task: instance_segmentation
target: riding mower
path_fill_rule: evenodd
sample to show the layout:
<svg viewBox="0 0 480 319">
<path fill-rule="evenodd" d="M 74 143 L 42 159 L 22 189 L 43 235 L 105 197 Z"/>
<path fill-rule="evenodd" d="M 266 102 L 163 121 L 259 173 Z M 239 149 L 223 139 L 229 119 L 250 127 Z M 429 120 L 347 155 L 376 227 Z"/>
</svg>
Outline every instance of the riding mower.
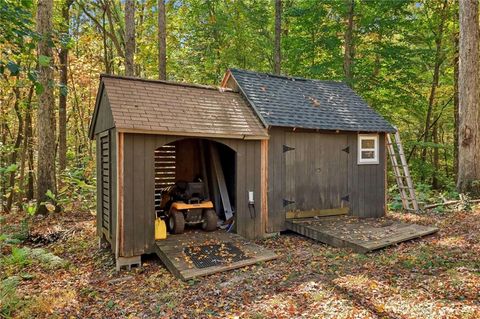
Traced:
<svg viewBox="0 0 480 319">
<path fill-rule="evenodd" d="M 171 234 L 180 234 L 184 232 L 185 225 L 196 225 L 201 224 L 202 229 L 206 231 L 216 231 L 218 218 L 212 202 L 208 198 L 205 193 L 205 187 L 203 182 L 187 182 L 179 181 L 169 190 L 162 194 L 162 206 L 167 218 L 167 228 Z"/>
</svg>

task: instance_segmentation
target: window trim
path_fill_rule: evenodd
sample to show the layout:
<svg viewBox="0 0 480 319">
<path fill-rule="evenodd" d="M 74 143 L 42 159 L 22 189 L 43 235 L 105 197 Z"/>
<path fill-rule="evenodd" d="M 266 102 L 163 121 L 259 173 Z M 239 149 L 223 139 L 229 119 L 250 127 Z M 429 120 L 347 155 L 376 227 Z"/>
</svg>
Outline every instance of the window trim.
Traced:
<svg viewBox="0 0 480 319">
<path fill-rule="evenodd" d="M 379 135 L 377 134 L 358 134 L 357 164 L 359 165 L 378 164 L 379 164 Z M 374 148 L 362 148 L 362 141 L 365 140 L 371 140 L 373 139 L 374 141 Z M 374 158 L 370 159 L 365 159 L 361 157 L 362 151 L 374 151 Z"/>
</svg>

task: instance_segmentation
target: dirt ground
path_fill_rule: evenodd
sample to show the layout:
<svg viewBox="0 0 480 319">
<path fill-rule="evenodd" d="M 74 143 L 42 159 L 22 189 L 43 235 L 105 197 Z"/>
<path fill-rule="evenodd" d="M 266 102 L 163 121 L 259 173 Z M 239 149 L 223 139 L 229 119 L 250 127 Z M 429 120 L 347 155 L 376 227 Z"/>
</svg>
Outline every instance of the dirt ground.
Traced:
<svg viewBox="0 0 480 319">
<path fill-rule="evenodd" d="M 276 260 L 187 282 L 176 280 L 155 256 L 145 257 L 142 269 L 115 273 L 112 252 L 98 249 L 93 216 L 89 212 L 52 215 L 44 219 L 32 221 L 32 234 L 64 232 L 62 237 L 41 247 L 67 261 L 65 266 L 52 268 L 35 259 L 19 264 L 10 260 L 10 248 L 3 246 L 3 260 L 8 257 L 11 262 L 1 262 L 1 280 L 15 275 L 21 278 L 14 295 L 19 299 L 10 316 L 22 318 L 232 318 L 480 318 L 480 210 L 439 214 L 389 214 L 389 218 L 436 226 L 441 229 L 437 234 L 364 255 L 354 253 L 346 249 L 336 249 L 291 233 L 256 242 L 275 251 L 280 257 Z M 13 216 L 4 216 L 6 224 L 14 222 Z"/>
</svg>

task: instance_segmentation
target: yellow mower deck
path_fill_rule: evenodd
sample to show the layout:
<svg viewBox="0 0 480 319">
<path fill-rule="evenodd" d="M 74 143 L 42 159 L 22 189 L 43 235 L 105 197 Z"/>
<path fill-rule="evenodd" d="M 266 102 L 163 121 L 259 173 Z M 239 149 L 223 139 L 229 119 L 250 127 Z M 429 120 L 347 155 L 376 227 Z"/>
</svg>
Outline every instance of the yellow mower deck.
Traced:
<svg viewBox="0 0 480 319">
<path fill-rule="evenodd" d="M 173 208 L 179 211 L 191 209 L 213 209 L 213 203 L 210 201 L 202 201 L 204 202 L 190 204 L 183 202 L 174 202 L 171 206 L 171 208 Z"/>
</svg>

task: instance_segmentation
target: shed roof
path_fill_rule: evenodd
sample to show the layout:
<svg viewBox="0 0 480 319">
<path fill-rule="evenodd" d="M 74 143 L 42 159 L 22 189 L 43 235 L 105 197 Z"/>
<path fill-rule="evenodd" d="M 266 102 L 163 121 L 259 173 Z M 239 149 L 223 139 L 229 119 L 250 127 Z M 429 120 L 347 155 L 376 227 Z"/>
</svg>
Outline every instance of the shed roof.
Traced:
<svg viewBox="0 0 480 319">
<path fill-rule="evenodd" d="M 158 133 L 177 135 L 212 136 L 222 137 L 260 139 L 268 138 L 268 133 L 251 108 L 246 103 L 240 94 L 232 91 L 211 87 L 173 82 L 107 75 L 102 75 L 95 111 L 90 128 L 90 135 L 93 139 L 94 128 L 103 89 L 109 102 L 115 127 L 125 132 Z"/>
<path fill-rule="evenodd" d="M 236 69 L 229 69 L 230 73 L 265 125 L 313 129 L 373 132 L 394 132 L 395 128 L 373 109 L 358 95 L 344 83 L 274 75 Z"/>
</svg>

